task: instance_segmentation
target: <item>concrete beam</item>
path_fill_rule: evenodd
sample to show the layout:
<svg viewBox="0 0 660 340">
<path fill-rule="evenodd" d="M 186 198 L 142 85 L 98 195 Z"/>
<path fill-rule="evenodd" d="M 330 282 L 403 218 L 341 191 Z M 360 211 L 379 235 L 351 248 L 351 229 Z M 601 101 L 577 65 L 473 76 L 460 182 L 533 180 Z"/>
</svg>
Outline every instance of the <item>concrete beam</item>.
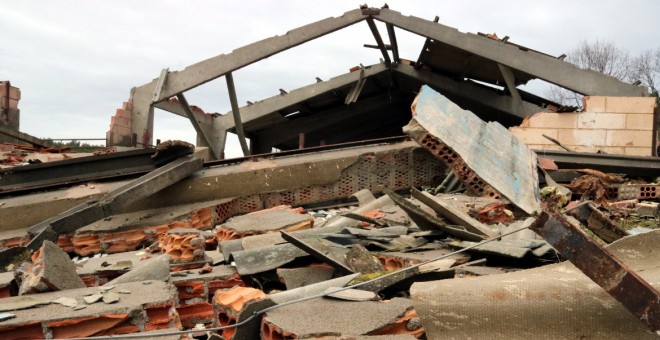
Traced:
<svg viewBox="0 0 660 340">
<path fill-rule="evenodd" d="M 198 136 L 197 140 L 198 140 L 197 146 L 209 146 L 215 153 L 215 159 L 222 159 L 226 140 L 226 131 L 216 129 L 216 122 L 221 116 L 217 114 L 204 114 L 197 111 L 191 110 L 195 120 L 199 127 L 206 137 L 200 139 L 200 134 L 196 127 L 196 129 Z M 189 118 L 186 112 L 181 104 L 167 100 L 154 104 L 154 107 L 170 112 L 185 118 Z M 201 145 L 200 140 L 206 140 L 208 145 Z"/>
<path fill-rule="evenodd" d="M 391 104 L 388 93 L 361 100 L 357 103 L 349 106 L 343 105 L 337 108 L 329 110 L 325 112 L 310 116 L 289 121 L 278 125 L 262 133 L 258 133 L 260 143 L 267 143 L 270 147 L 292 139 L 300 133 L 309 133 L 323 129 L 330 125 L 360 116 L 366 112 Z"/>
<path fill-rule="evenodd" d="M 159 88 L 158 99 L 154 99 L 158 78 L 144 85 L 132 89 L 131 94 L 133 106 L 132 131 L 136 136 L 136 146 L 144 147 L 152 144 L 153 126 L 153 103 L 165 100 L 179 93 L 186 91 L 258 61 L 269 57 L 278 53 L 364 20 L 366 17 L 359 8 L 345 13 L 341 16 L 328 18 L 294 29 L 281 36 L 274 36 L 245 46 L 237 49 L 228 54 L 222 54 L 189 66 L 181 71 L 169 72 L 161 92 Z"/>
<path fill-rule="evenodd" d="M 412 78 L 413 78 L 434 88 L 441 92 L 475 101 L 499 111 L 506 112 L 512 115 L 522 118 L 545 110 L 541 107 L 525 101 L 521 101 L 521 105 L 517 104 L 515 99 L 509 96 L 500 95 L 494 91 L 489 90 L 470 83 L 457 81 L 451 78 L 421 69 L 417 69 L 412 66 L 405 64 L 401 64 L 391 70 Z"/>
<path fill-rule="evenodd" d="M 529 74 L 554 84 L 585 95 L 618 96 L 643 96 L 647 95 L 644 88 L 624 83 L 613 77 L 594 71 L 581 69 L 572 64 L 553 57 L 530 50 L 523 50 L 519 47 L 467 33 L 463 33 L 454 28 L 412 16 L 404 16 L 398 12 L 387 9 L 381 9 L 379 15 L 374 15 L 374 19 L 387 23 L 408 31 L 455 47 L 512 68 Z"/>
<path fill-rule="evenodd" d="M 350 84 L 359 81 L 360 77 L 360 72 L 351 72 L 332 78 L 326 81 L 314 83 L 291 91 L 285 95 L 277 95 L 244 107 L 240 107 L 241 119 L 244 124 L 312 98 Z M 381 73 L 389 69 L 383 64 L 376 64 L 364 69 L 364 77 L 367 78 Z M 229 130 L 235 127 L 232 115 L 227 114 L 219 117 L 217 126 Z"/>
</svg>

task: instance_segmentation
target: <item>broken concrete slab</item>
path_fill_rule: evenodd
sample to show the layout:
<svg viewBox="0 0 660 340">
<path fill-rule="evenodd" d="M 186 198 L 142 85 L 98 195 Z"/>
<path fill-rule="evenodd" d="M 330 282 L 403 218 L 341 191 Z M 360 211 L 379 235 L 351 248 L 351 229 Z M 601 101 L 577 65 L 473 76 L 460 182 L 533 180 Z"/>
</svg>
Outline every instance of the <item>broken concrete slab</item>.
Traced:
<svg viewBox="0 0 660 340">
<path fill-rule="evenodd" d="M 431 213 L 414 204 L 410 201 L 390 190 L 384 189 L 388 196 L 399 206 L 405 211 L 420 229 L 425 230 L 441 230 L 452 236 L 467 240 L 480 241 L 484 239 L 483 235 L 474 233 L 465 229 L 465 227 L 449 225 Z"/>
<path fill-rule="evenodd" d="M 299 210 L 294 210 L 287 206 L 280 206 L 269 209 L 262 210 L 244 215 L 236 216 L 215 227 L 216 238 L 220 241 L 235 239 L 250 235 L 254 235 L 279 231 L 294 231 L 312 228 L 313 224 L 313 218 Z"/>
<path fill-rule="evenodd" d="M 327 294 L 326 297 L 333 298 L 340 300 L 349 301 L 371 301 L 380 300 L 377 294 L 373 292 L 357 289 L 342 289 L 335 287 L 331 287 L 326 290 L 323 294 Z"/>
<path fill-rule="evenodd" d="M 171 286 L 163 282 L 153 282 L 146 290 L 141 282 L 118 284 L 117 289 L 127 290 L 141 293 L 131 295 L 131 299 L 124 299 L 114 304 L 97 303 L 78 310 L 58 304 L 50 304 L 11 312 L 17 316 L 0 324 L 0 338 L 7 339 L 12 339 L 19 335 L 30 338 L 76 338 L 102 334 L 106 335 L 132 333 L 159 328 L 180 328 L 174 308 L 175 300 L 174 292 Z M 96 288 L 82 288 L 56 292 L 41 293 L 38 298 L 46 300 L 53 300 L 60 297 L 66 291 L 66 297 L 75 299 L 79 305 L 84 305 L 83 297 L 99 290 Z M 26 297 L 9 297 L 2 302 L 10 305 Z"/>
<path fill-rule="evenodd" d="M 56 245 L 49 241 L 44 241 L 41 247 L 33 256 L 33 261 L 32 266 L 28 275 L 21 283 L 19 290 L 19 295 L 30 294 L 42 292 L 64 290 L 78 288 L 84 288 L 85 285 L 76 272 L 75 266 L 67 254 Z"/>
<path fill-rule="evenodd" d="M 30 250 L 39 248 L 44 240 L 55 241 L 59 234 L 71 233 L 93 222 L 122 212 L 131 204 L 137 200 L 146 197 L 167 187 L 202 168 L 202 160 L 189 156 L 178 159 L 132 181 L 127 184 L 108 193 L 97 201 L 90 201 L 74 207 L 52 218 L 48 219 L 29 228 L 29 233 L 33 236 L 27 246 Z"/>
<path fill-rule="evenodd" d="M 276 272 L 281 281 L 285 284 L 287 290 L 293 289 L 325 281 L 331 279 L 335 271 L 334 269 L 324 266 L 316 266 L 314 267 L 292 268 L 278 268 Z"/>
<path fill-rule="evenodd" d="M 22 296 L 12 297 L 10 301 L 10 299 L 3 299 L 0 305 L 0 312 L 9 311 L 13 311 L 17 310 L 30 308 L 41 305 L 49 304 L 52 302 L 40 295 L 33 296 L 29 295 Z"/>
<path fill-rule="evenodd" d="M 630 313 L 636 316 L 655 332 L 660 334 L 660 292 L 645 280 L 633 269 L 628 266 L 585 233 L 580 230 L 579 225 L 575 224 L 562 214 L 554 211 L 543 211 L 530 228 L 543 237 L 567 259 L 630 311 Z"/>
<path fill-rule="evenodd" d="M 345 263 L 352 271 L 354 273 L 368 274 L 378 272 L 384 270 L 382 265 L 379 260 L 368 251 L 363 245 L 355 244 L 345 255 Z"/>
<path fill-rule="evenodd" d="M 467 187 L 477 195 L 497 198 L 504 196 L 524 212 L 532 214 L 540 210 L 536 154 L 500 124 L 496 122 L 484 122 L 471 112 L 462 109 L 445 97 L 424 84 L 412 106 L 413 118 L 408 125 L 404 127 L 404 132 L 409 135 L 423 147 L 447 164 Z"/>
<path fill-rule="evenodd" d="M 299 257 L 308 256 L 308 253 L 291 244 L 280 244 L 269 247 L 245 250 L 232 252 L 230 256 L 236 266 L 237 271 L 241 275 L 248 275 L 275 269 L 294 260 Z"/>
<path fill-rule="evenodd" d="M 312 237 L 304 239 L 301 239 L 285 232 L 281 232 L 282 237 L 289 242 L 320 261 L 331 266 L 340 273 L 345 274 L 350 274 L 355 272 L 348 265 L 345 255 L 348 250 L 338 245 L 326 240 Z"/>
<path fill-rule="evenodd" d="M 462 210 L 447 202 L 434 196 L 427 192 L 421 192 L 414 188 L 411 188 L 411 195 L 434 210 L 434 211 L 454 224 L 462 226 L 467 230 L 473 233 L 485 236 L 489 238 L 495 236 L 495 232 L 489 227 L 476 220 Z"/>
<path fill-rule="evenodd" d="M 162 254 L 153 258 L 143 261 L 135 266 L 132 270 L 105 284 L 108 285 L 116 285 L 121 283 L 136 282 L 151 280 L 156 281 L 168 281 L 170 277 L 170 256 L 166 254 Z"/>
<path fill-rule="evenodd" d="M 277 304 L 282 304 L 294 300 L 320 294 L 329 288 L 334 287 L 343 287 L 360 275 L 358 274 L 352 274 L 340 277 L 313 284 L 308 285 L 293 289 L 275 293 L 268 296 L 270 300 Z"/>
<path fill-rule="evenodd" d="M 588 337 L 597 338 L 620 338 L 653 339 L 657 338 L 646 325 L 634 316 L 606 292 L 570 263 L 566 262 L 531 269 L 495 275 L 489 275 L 467 279 L 460 278 L 433 282 L 415 283 L 411 288 L 411 295 L 425 328 L 428 339 L 463 338 L 467 337 L 497 339 L 527 338 L 540 336 L 556 339 Z M 622 260 L 655 287 L 660 287 L 660 251 L 657 246 L 660 241 L 660 230 L 647 233 L 626 237 L 607 246 L 608 251 Z"/>
<path fill-rule="evenodd" d="M 316 299 L 307 301 L 294 305 L 285 306 L 269 311 L 262 320 L 262 336 L 267 339 L 273 339 L 287 336 L 301 338 L 310 337 L 321 334 L 330 336 L 363 335 L 408 334 L 421 335 L 425 331 L 421 327 L 411 330 L 407 330 L 406 326 L 411 319 L 417 317 L 411 300 L 396 298 L 386 302 L 364 301 L 365 302 L 338 301 L 327 299 Z M 304 318 L 298 317 L 305 314 Z M 368 318 L 362 317 L 369 314 Z"/>
</svg>

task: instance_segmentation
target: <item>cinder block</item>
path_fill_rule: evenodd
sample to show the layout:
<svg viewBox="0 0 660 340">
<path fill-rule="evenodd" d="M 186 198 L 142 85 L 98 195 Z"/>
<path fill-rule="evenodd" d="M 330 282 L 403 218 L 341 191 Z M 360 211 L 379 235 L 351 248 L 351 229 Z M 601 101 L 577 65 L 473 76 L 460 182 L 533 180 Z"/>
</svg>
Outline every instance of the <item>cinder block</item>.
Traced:
<svg viewBox="0 0 660 340">
<path fill-rule="evenodd" d="M 604 113 L 588 112 L 584 112 L 579 115 L 577 125 L 578 128 L 583 129 L 610 129 L 621 130 L 626 129 L 626 114 L 618 113 Z"/>
<path fill-rule="evenodd" d="M 624 154 L 626 155 L 637 156 L 652 156 L 652 149 L 649 147 L 626 147 L 625 150 Z"/>
<path fill-rule="evenodd" d="M 647 130 L 652 131 L 654 123 L 654 119 L 653 114 L 649 113 L 650 114 L 626 114 L 626 129 L 633 130 Z"/>
<path fill-rule="evenodd" d="M 565 113 L 543 112 L 539 112 L 526 121 L 526 127 L 535 128 L 573 128 L 577 127 L 577 123 L 578 113 Z"/>
<path fill-rule="evenodd" d="M 543 145 L 554 145 L 551 141 L 543 137 L 544 134 L 552 138 L 557 139 L 557 129 L 528 128 L 518 127 L 512 127 L 508 129 L 512 134 L 518 138 L 526 144 Z"/>
<path fill-rule="evenodd" d="M 563 129 L 559 129 L 557 140 L 564 145 L 583 146 L 600 146 L 605 145 L 606 137 L 606 131 L 602 130 L 595 130 Z"/>
<path fill-rule="evenodd" d="M 586 96 L 582 98 L 583 107 L 583 111 L 588 112 L 606 112 L 606 105 L 607 97 L 601 96 Z"/>
<path fill-rule="evenodd" d="M 653 97 L 607 97 L 606 104 L 606 112 L 615 113 L 653 113 L 656 105 L 655 98 Z"/>
<path fill-rule="evenodd" d="M 644 147 L 650 148 L 652 143 L 652 131 L 624 130 L 608 130 L 607 133 L 606 146 Z"/>
</svg>

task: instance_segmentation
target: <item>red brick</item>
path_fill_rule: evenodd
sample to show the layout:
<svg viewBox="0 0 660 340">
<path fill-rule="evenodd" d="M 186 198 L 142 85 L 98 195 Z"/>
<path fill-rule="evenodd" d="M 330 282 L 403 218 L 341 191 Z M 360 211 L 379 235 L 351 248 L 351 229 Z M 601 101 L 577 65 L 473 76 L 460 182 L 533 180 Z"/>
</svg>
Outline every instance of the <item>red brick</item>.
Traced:
<svg viewBox="0 0 660 340">
<path fill-rule="evenodd" d="M 126 110 L 127 111 L 132 112 L 133 109 L 132 102 L 123 102 L 122 106 L 122 110 Z"/>
</svg>

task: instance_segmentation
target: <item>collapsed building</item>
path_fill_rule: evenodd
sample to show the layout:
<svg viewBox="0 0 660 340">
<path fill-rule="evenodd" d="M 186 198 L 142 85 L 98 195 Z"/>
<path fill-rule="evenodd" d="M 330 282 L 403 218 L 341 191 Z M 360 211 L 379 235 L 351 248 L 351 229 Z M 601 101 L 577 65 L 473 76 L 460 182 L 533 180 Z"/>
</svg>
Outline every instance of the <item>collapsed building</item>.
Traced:
<svg viewBox="0 0 660 340">
<path fill-rule="evenodd" d="M 491 34 L 467 34 L 433 21 L 403 15 L 387 8 L 364 7 L 275 36 L 172 72 L 165 68 L 157 79 L 131 90 L 131 96 L 113 116 L 106 140 L 112 148 L 100 155 L 0 169 L 0 245 L 3 249 L 0 278 L 0 335 L 6 339 L 99 337 L 139 334 L 145 337 L 254 339 L 339 338 L 524 338 L 543 336 L 558 338 L 655 337 L 660 325 L 656 255 L 660 162 L 657 157 L 658 107 L 646 89 L 574 65 Z M 232 73 L 261 59 L 365 20 L 384 59 L 377 65 L 355 67 L 345 74 L 239 107 Z M 157 108 L 188 118 L 197 133 L 198 148 L 183 142 L 166 142 L 153 147 L 154 112 Z M 224 76 L 233 112 L 211 114 L 187 102 L 184 92 Z M 579 112 L 517 88 L 537 78 L 584 95 L 584 108 Z M 427 38 L 416 61 L 399 57 L 396 28 Z M 223 159 L 228 132 L 237 134 L 245 157 Z M 381 35 L 375 21 L 385 23 L 389 45 Z"/>
</svg>

